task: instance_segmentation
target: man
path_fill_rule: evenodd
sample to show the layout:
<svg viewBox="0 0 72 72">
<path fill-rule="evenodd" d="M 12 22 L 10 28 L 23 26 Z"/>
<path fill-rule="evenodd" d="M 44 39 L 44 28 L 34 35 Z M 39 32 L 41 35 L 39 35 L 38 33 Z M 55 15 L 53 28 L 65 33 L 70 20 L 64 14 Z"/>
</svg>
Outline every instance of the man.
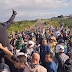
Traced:
<svg viewBox="0 0 72 72">
<path fill-rule="evenodd" d="M 49 40 L 49 44 L 48 42 L 49 47 L 51 47 L 53 53 L 55 53 L 55 47 L 57 43 L 58 42 L 55 42 L 53 37 L 52 36 Z"/>
<path fill-rule="evenodd" d="M 64 53 L 67 54 L 67 48 L 68 48 L 66 44 L 65 44 L 63 39 L 60 39 L 58 42 L 58 44 L 62 45 L 63 47 L 64 45 Z"/>
<path fill-rule="evenodd" d="M 32 58 L 32 60 L 30 66 L 30 72 L 47 72 L 46 68 L 42 67 L 44 66 L 39 65 L 40 55 L 37 53 L 33 53 Z"/>
<path fill-rule="evenodd" d="M 45 39 L 42 40 L 42 45 L 40 47 L 40 54 L 41 60 L 40 60 L 43 66 L 45 67 L 46 62 L 45 61 L 45 57 L 47 52 L 51 52 L 52 51 L 49 47 L 47 43 L 47 40 Z"/>
<path fill-rule="evenodd" d="M 10 19 L 6 22 L 0 24 L 0 34 L 1 32 L 0 37 L 0 43 L 2 43 L 4 47 L 9 47 L 9 42 L 7 32 L 7 30 L 13 22 L 16 15 L 17 14 L 16 11 L 13 10 L 13 13 Z M 0 52 L 0 61 L 3 56 L 1 55 L 3 55 L 3 51 L 1 49 Z"/>
<path fill-rule="evenodd" d="M 28 65 L 25 63 L 27 63 L 27 59 L 24 55 L 21 55 L 17 56 L 17 62 L 16 60 L 14 65 L 16 69 L 17 67 L 16 71 L 13 72 L 30 72 L 29 69 Z"/>
<path fill-rule="evenodd" d="M 27 43 L 27 48 L 26 49 L 28 57 L 28 62 L 31 62 L 31 57 L 34 52 L 34 48 L 33 50 L 35 43 L 31 40 L 30 39 Z"/>
<path fill-rule="evenodd" d="M 0 49 L 2 49 L 9 57 L 12 62 L 13 63 L 14 63 L 15 68 L 12 68 L 15 70 L 12 72 L 30 72 L 29 69 L 27 62 L 27 59 L 24 53 L 20 54 L 19 54 L 15 57 L 8 49 L 3 47 L 1 43 L 0 45 Z"/>
<path fill-rule="evenodd" d="M 9 66 L 6 64 L 5 63 L 4 59 L 3 57 L 1 61 L 3 62 L 1 63 L 0 64 L 0 70 L 3 72 L 10 72 Z"/>
<path fill-rule="evenodd" d="M 16 46 L 16 54 L 20 52 L 21 49 L 23 49 L 24 45 L 23 39 L 21 38 L 17 40 L 16 43 L 15 48 Z"/>
<path fill-rule="evenodd" d="M 59 43 L 56 47 L 56 54 L 57 54 L 55 58 L 54 57 L 54 61 L 58 66 L 58 71 L 56 72 L 64 72 L 64 66 L 65 62 L 70 58 L 68 56 L 64 54 L 64 46 L 63 46 L 60 44 Z"/>
<path fill-rule="evenodd" d="M 60 32 L 63 28 L 64 24 L 63 25 L 59 30 L 58 27 L 54 28 L 53 29 L 52 25 L 50 26 L 52 30 L 54 33 L 54 37 L 57 38 L 57 36 L 61 34 Z"/>
<path fill-rule="evenodd" d="M 27 50 L 27 54 L 31 56 L 34 51 L 33 46 L 34 48 L 35 43 L 31 40 L 30 39 L 27 43 L 27 48 L 28 46 Z"/>
<path fill-rule="evenodd" d="M 47 65 L 46 63 L 47 72 L 57 72 L 57 66 L 53 60 L 53 53 L 49 52 L 51 53 L 47 53 L 46 56 L 45 61 L 46 59 Z"/>
<path fill-rule="evenodd" d="M 4 47 L 9 47 L 9 42 L 7 32 L 7 30 L 13 22 L 16 15 L 17 14 L 16 11 L 13 10 L 13 13 L 10 19 L 6 22 L 0 24 L 0 34 L 1 32 L 0 37 L 0 44 L 1 42 Z"/>
</svg>

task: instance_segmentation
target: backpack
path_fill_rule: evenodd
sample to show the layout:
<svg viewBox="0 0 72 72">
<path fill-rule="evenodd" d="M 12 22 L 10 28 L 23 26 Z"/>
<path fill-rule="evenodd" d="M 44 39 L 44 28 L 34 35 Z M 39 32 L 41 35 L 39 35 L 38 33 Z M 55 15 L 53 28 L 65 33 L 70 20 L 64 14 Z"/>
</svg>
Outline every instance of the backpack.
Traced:
<svg viewBox="0 0 72 72">
<path fill-rule="evenodd" d="M 68 65 L 67 61 L 68 63 L 69 57 L 63 53 L 59 56 L 57 55 L 56 57 L 58 65 L 58 72 L 65 72 L 66 66 L 68 66 L 67 63 Z"/>
<path fill-rule="evenodd" d="M 72 60 L 70 58 L 66 60 L 64 64 L 59 60 L 59 64 L 60 64 L 58 71 L 59 72 L 72 72 Z"/>
<path fill-rule="evenodd" d="M 64 72 L 72 72 L 72 59 L 67 59 L 65 63 L 64 64 Z"/>
</svg>

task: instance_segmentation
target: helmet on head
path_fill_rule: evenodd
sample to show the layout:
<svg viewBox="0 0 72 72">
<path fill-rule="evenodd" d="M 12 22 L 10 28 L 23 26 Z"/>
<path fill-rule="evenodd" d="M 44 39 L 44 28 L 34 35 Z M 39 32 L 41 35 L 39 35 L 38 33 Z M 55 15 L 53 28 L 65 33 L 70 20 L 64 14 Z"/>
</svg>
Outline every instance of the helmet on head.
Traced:
<svg viewBox="0 0 72 72">
<path fill-rule="evenodd" d="M 62 45 L 58 44 L 56 47 L 56 53 L 63 52 L 64 52 L 64 47 Z"/>
<path fill-rule="evenodd" d="M 65 40 L 61 39 L 59 41 L 58 39 L 58 44 L 63 43 L 65 42 L 63 41 Z"/>
<path fill-rule="evenodd" d="M 32 41 L 30 40 L 29 39 L 28 44 L 30 48 L 34 47 L 35 43 Z"/>
</svg>

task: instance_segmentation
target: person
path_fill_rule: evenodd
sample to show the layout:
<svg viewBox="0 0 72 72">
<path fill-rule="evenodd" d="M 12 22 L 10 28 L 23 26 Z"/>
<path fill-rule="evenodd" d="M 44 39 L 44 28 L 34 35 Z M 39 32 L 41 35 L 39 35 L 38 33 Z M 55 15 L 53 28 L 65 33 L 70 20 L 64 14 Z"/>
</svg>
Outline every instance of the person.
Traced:
<svg viewBox="0 0 72 72">
<path fill-rule="evenodd" d="M 47 63 L 46 65 L 47 71 L 48 72 L 57 72 L 57 66 L 53 60 L 53 53 L 49 52 L 46 54 L 46 55 L 45 59 Z"/>
<path fill-rule="evenodd" d="M 64 53 L 67 54 L 67 50 L 68 48 L 66 44 L 65 46 L 65 43 L 63 39 L 60 39 L 58 42 L 58 44 L 62 44 L 60 45 L 64 46 Z"/>
<path fill-rule="evenodd" d="M 67 60 L 64 65 L 64 72 L 72 72 L 72 59 L 71 58 Z"/>
<path fill-rule="evenodd" d="M 0 24 L 0 34 L 1 32 L 0 37 L 0 44 L 1 42 L 4 47 L 9 47 L 9 42 L 7 32 L 7 30 L 13 22 L 17 13 L 15 13 L 17 12 L 13 10 L 13 13 L 10 19 L 6 22 Z"/>
<path fill-rule="evenodd" d="M 11 39 L 13 40 L 10 40 L 10 43 L 14 48 L 17 40 L 16 36 L 16 34 L 14 38 Z"/>
<path fill-rule="evenodd" d="M 30 66 L 30 72 L 48 72 L 46 71 L 48 70 L 39 64 L 40 56 L 38 53 L 33 53 L 31 63 L 29 64 Z"/>
<path fill-rule="evenodd" d="M 54 54 L 55 52 L 55 47 L 57 43 L 57 42 L 54 41 L 54 38 L 51 37 L 49 40 L 49 44 L 48 42 L 49 48 L 50 46 Z"/>
<path fill-rule="evenodd" d="M 23 41 L 20 37 L 20 39 L 18 39 L 15 46 L 16 48 L 16 55 L 19 51 L 20 52 L 21 49 L 23 49 L 24 45 Z"/>
<path fill-rule="evenodd" d="M 35 38 L 34 40 L 33 35 L 30 35 L 29 41 L 30 40 L 31 40 L 35 42 Z"/>
<path fill-rule="evenodd" d="M 27 42 L 24 42 L 24 46 L 20 51 L 20 52 L 27 53 Z"/>
<path fill-rule="evenodd" d="M 34 33 L 36 37 L 36 41 L 40 40 L 39 41 L 41 45 L 42 43 L 42 38 L 43 40 L 41 33 L 39 32 L 35 33 L 34 31 Z"/>
<path fill-rule="evenodd" d="M 7 32 L 7 30 L 13 22 L 17 13 L 15 13 L 17 12 L 13 10 L 13 13 L 11 17 L 7 22 L 1 23 L 0 24 L 0 34 L 1 32 L 0 37 L 0 44 L 1 42 L 4 47 L 9 47 L 9 42 Z M 0 62 L 1 60 L 1 59 L 4 55 L 3 51 L 1 49 L 0 52 Z"/>
<path fill-rule="evenodd" d="M 39 55 L 40 53 L 40 45 L 39 40 L 37 40 L 35 45 L 34 48 L 34 52 L 38 53 Z"/>
<path fill-rule="evenodd" d="M 64 46 L 63 46 L 60 44 L 59 43 L 56 47 L 56 55 L 54 59 L 54 62 L 57 64 L 58 68 L 57 72 L 64 72 L 64 65 L 65 63 L 69 58 L 70 57 L 65 54 L 64 53 Z"/>
<path fill-rule="evenodd" d="M 58 34 L 62 34 L 60 32 L 63 28 L 63 26 L 58 30 L 57 26 L 56 28 L 51 27 L 53 26 L 51 25 L 50 27 L 54 33 L 54 37 L 56 38 Z M 63 25 L 64 25 L 64 24 L 63 23 Z"/>
<path fill-rule="evenodd" d="M 43 66 L 45 67 L 46 62 L 45 61 L 45 56 L 47 52 L 51 52 L 52 51 L 49 47 L 47 43 L 47 40 L 45 39 L 42 40 L 42 45 L 40 47 L 40 55 L 41 59 L 40 60 Z"/>
<path fill-rule="evenodd" d="M 12 62 L 12 64 L 13 62 L 15 67 L 13 72 L 30 72 L 29 69 L 29 67 L 27 63 L 27 59 L 25 55 L 26 54 L 21 53 L 23 54 L 19 54 L 16 56 L 12 54 L 14 53 L 11 53 L 8 49 L 3 47 L 1 43 L 0 44 L 0 49 L 2 49 L 9 57 Z"/>
<path fill-rule="evenodd" d="M 34 48 L 33 50 L 35 43 L 31 40 L 30 39 L 27 43 L 27 48 L 26 49 L 28 57 L 28 62 L 32 61 L 31 60 L 31 57 L 34 52 Z"/>
<path fill-rule="evenodd" d="M 25 63 L 27 63 L 27 59 L 24 55 L 21 55 L 17 56 L 17 62 L 16 60 L 14 64 L 15 68 L 16 68 L 18 69 L 14 72 L 18 72 L 16 71 L 21 72 L 30 72 L 29 69 L 28 64 Z"/>
<path fill-rule="evenodd" d="M 51 33 L 50 35 L 51 36 L 49 37 L 54 39 L 55 42 L 56 40 L 56 38 L 55 38 L 53 33 Z"/>
<path fill-rule="evenodd" d="M 30 39 L 27 43 L 27 48 L 28 46 L 27 50 L 27 54 L 31 55 L 34 51 L 33 46 L 34 48 L 35 43 L 31 40 Z"/>
<path fill-rule="evenodd" d="M 3 72 L 10 72 L 9 66 L 6 64 L 5 65 L 5 61 L 3 57 L 1 61 L 3 62 L 1 63 L 0 64 L 0 70 Z"/>
<path fill-rule="evenodd" d="M 69 49 L 68 54 L 71 59 L 72 59 L 72 44 L 71 42 Z"/>
</svg>

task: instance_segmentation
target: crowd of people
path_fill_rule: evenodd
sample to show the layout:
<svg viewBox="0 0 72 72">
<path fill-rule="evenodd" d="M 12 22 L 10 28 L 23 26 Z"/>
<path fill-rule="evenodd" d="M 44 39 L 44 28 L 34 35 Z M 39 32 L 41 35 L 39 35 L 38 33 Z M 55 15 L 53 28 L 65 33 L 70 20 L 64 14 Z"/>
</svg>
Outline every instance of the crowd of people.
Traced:
<svg viewBox="0 0 72 72">
<path fill-rule="evenodd" d="M 56 27 L 55 29 L 51 24 L 51 26 L 43 29 L 39 28 L 36 28 L 32 29 L 29 31 L 26 30 L 21 32 L 12 32 L 12 33 L 8 35 L 9 42 L 8 45 L 2 45 L 6 42 L 5 41 L 3 38 L 3 42 L 4 43 L 0 42 L 0 71 L 5 72 L 72 72 L 72 31 L 69 29 L 64 27 L 64 23 L 61 28 Z M 14 14 L 16 15 L 15 11 L 13 11 L 13 15 Z M 1 39 L 2 41 L 2 38 Z"/>
</svg>

